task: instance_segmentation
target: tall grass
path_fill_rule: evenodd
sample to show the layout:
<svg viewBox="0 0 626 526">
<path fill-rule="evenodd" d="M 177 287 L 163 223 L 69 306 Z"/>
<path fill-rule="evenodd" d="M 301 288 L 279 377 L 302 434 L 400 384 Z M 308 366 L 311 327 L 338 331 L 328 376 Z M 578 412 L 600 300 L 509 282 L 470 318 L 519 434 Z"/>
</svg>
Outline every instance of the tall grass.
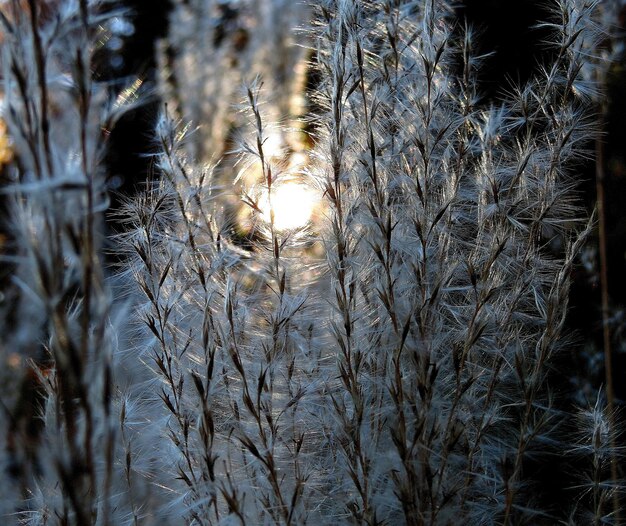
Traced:
<svg viewBox="0 0 626 526">
<path fill-rule="evenodd" d="M 103 20 L 86 2 L 66 2 L 56 7 L 31 1 L 22 6 L 16 2 L 2 5 L 4 114 L 17 159 L 10 172 L 10 183 L 2 189 L 10 198 L 10 225 L 15 245 L 9 261 L 14 265 L 13 283 L 16 289 L 11 306 L 11 323 L 4 326 L 2 351 L 5 362 L 13 365 L 10 375 L 25 374 L 20 401 L 12 389 L 3 394 L 3 514 L 34 524 L 54 520 L 64 523 L 88 524 L 100 520 L 108 523 L 116 496 L 112 493 L 116 442 L 115 422 L 116 388 L 112 374 L 119 328 L 113 309 L 113 298 L 106 284 L 102 260 L 103 233 L 102 212 L 107 208 L 107 197 L 99 161 L 104 145 L 102 130 L 112 125 L 118 111 L 116 101 L 109 101 L 105 91 L 92 83 L 89 44 L 93 28 Z"/>
<path fill-rule="evenodd" d="M 92 58 L 108 17 L 124 15 L 87 1 L 2 6 L 4 113 L 15 159 L 3 191 L 10 203 L 9 225 L 14 246 L 2 256 L 13 265 L 0 357 L 11 370 L 3 390 L 0 512 L 8 524 L 374 524 L 445 525 L 462 520 L 470 524 L 617 524 L 624 485 L 611 469 L 620 453 L 613 415 L 603 409 L 602 395 L 574 415 L 551 388 L 554 356 L 572 345 L 565 328 L 571 270 L 594 222 L 586 219 L 576 199 L 577 168 L 592 156 L 598 44 L 604 36 L 595 2 L 556 0 L 546 17 L 552 57 L 527 84 L 514 86 L 495 104 L 481 99 L 475 29 L 460 22 L 447 2 L 324 0 L 303 6 L 272 0 L 234 3 L 236 14 L 211 24 L 226 7 L 210 1 L 175 2 L 170 37 L 162 44 L 163 96 L 171 100 L 154 131 L 154 177 L 118 211 L 125 230 L 105 241 L 118 256 L 116 269 L 105 266 L 103 213 L 108 202 L 102 160 L 108 131 L 135 95 L 131 87 L 114 100 L 91 77 Z M 294 184 L 309 187 L 318 208 L 296 228 L 280 222 L 280 192 Z M 569 505 L 543 498 L 541 466 L 557 450 L 566 452 L 569 470 L 557 479 Z M 309 102 L 291 103 L 294 93 L 303 98 L 305 57 L 312 57 Z M 275 120 L 283 120 L 279 149 L 272 148 Z M 306 125 L 290 125 L 307 107 L 313 108 Z M 293 38 L 281 20 L 306 28 Z M 295 37 L 312 48 L 306 51 L 289 47 Z M 244 84 L 249 72 L 264 77 Z"/>
</svg>

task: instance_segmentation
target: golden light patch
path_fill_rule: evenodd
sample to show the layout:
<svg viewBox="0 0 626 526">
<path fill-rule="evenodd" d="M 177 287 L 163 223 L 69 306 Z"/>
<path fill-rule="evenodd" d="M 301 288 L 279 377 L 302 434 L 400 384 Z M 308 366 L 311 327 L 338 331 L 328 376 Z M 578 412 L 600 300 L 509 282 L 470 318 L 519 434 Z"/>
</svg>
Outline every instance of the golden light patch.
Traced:
<svg viewBox="0 0 626 526">
<path fill-rule="evenodd" d="M 300 183 L 294 182 L 287 182 L 272 188 L 271 193 L 264 193 L 258 204 L 261 211 L 261 217 L 265 222 L 270 223 L 272 210 L 274 214 L 274 225 L 277 230 L 288 230 L 302 228 L 307 225 L 319 200 L 317 194 L 310 188 Z"/>
</svg>

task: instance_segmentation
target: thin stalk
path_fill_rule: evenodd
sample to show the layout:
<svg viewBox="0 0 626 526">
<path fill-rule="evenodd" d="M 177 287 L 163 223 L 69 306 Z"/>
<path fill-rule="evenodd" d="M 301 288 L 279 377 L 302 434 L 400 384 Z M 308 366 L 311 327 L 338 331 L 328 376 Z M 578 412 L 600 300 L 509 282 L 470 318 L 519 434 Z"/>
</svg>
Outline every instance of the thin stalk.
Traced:
<svg viewBox="0 0 626 526">
<path fill-rule="evenodd" d="M 596 194 L 598 217 L 598 234 L 600 269 L 601 298 L 605 375 L 608 419 L 611 430 L 610 436 L 611 452 L 611 479 L 614 486 L 618 484 L 618 467 L 616 455 L 615 425 L 614 408 L 614 392 L 612 358 L 611 339 L 609 320 L 610 316 L 609 305 L 607 242 L 606 218 L 605 207 L 606 201 L 605 196 L 604 141 L 600 136 L 596 140 Z M 619 496 L 617 492 L 613 492 L 613 512 L 616 526 L 621 524 L 621 518 Z M 606 105 L 602 103 L 599 126 L 602 130 L 605 123 Z"/>
<path fill-rule="evenodd" d="M 48 176 L 52 176 L 53 168 L 49 132 L 50 125 L 49 120 L 47 83 L 46 74 L 46 60 L 40 33 L 39 28 L 38 12 L 36 0 L 29 0 L 30 17 L 33 45 L 35 52 L 35 57 L 37 73 L 37 79 L 40 91 L 40 120 L 43 145 L 48 172 Z"/>
</svg>

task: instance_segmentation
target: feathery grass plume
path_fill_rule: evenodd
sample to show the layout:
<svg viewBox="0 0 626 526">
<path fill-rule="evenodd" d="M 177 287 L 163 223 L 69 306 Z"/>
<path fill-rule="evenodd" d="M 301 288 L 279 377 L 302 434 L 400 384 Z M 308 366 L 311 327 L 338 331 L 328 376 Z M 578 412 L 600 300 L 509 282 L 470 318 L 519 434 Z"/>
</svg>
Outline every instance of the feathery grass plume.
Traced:
<svg viewBox="0 0 626 526">
<path fill-rule="evenodd" d="M 543 513 L 529 505 L 532 481 L 524 479 L 525 460 L 540 454 L 540 445 L 554 426 L 546 382 L 549 359 L 559 348 L 573 257 L 589 229 L 579 232 L 580 212 L 572 197 L 572 163 L 590 155 L 588 140 L 594 129 L 574 88 L 581 80 L 580 72 L 598 35 L 591 18 L 595 5 L 576 1 L 554 3 L 558 20 L 551 26 L 558 38 L 555 59 L 534 81 L 516 88 L 500 106 L 487 108 L 478 105 L 471 28 L 459 37 L 452 32 L 452 12 L 444 2 L 358 2 L 343 0 L 321 3 L 320 69 L 325 80 L 318 97 L 328 112 L 320 119 L 326 130 L 318 149 L 331 215 L 326 235 L 328 267 L 335 291 L 334 333 L 337 350 L 337 374 L 341 381 L 329 395 L 337 426 L 328 433 L 339 438 L 333 445 L 342 461 L 346 509 L 358 523 L 374 524 L 386 520 L 411 524 L 442 524 L 462 516 L 477 524 L 513 524 Z M 555 256 L 548 247 L 555 240 L 563 244 L 561 257 Z"/>
<path fill-rule="evenodd" d="M 600 392 L 593 406 L 585 409 L 580 409 L 576 417 L 576 427 L 573 431 L 577 441 L 571 445 L 571 454 L 587 464 L 585 469 L 577 474 L 577 483 L 573 489 L 578 493 L 577 504 L 570 519 L 570 524 L 619 524 L 619 518 L 613 505 L 614 495 L 618 493 L 618 499 L 623 497 L 625 487 L 623 480 L 615 480 L 611 468 L 616 459 L 623 459 L 624 452 L 623 447 L 616 448 L 615 444 L 620 443 L 615 428 L 615 417 L 609 417 L 606 412 L 606 404 Z"/>
<path fill-rule="evenodd" d="M 145 329 L 139 332 L 137 348 L 141 362 L 152 370 L 153 381 L 133 391 L 138 405 L 150 401 L 143 411 L 150 417 L 143 430 L 136 429 L 134 440 L 146 445 L 145 433 L 160 453 L 155 470 L 156 484 L 167 489 L 171 497 L 157 507 L 158 517 L 183 518 L 189 522 L 218 512 L 217 499 L 220 489 L 215 477 L 216 465 L 216 433 L 221 433 L 225 422 L 216 417 L 214 377 L 221 374 L 221 338 L 225 337 L 222 315 L 216 304 L 224 301 L 228 269 L 236 262 L 236 257 L 226 246 L 222 251 L 220 234 L 214 221 L 211 186 L 211 169 L 189 166 L 180 155 L 179 149 L 186 130 L 178 132 L 169 117 L 162 117 L 155 131 L 161 147 L 157 162 L 162 178 L 151 184 L 143 195 L 128 203 L 123 213 L 128 223 L 128 231 L 119 242 L 129 250 L 128 268 L 141 294 L 138 317 Z"/>
<path fill-rule="evenodd" d="M 139 314 L 145 328 L 136 345 L 144 348 L 143 359 L 159 381 L 148 388 L 157 390 L 161 403 L 153 404 L 151 434 L 155 442 L 171 441 L 171 447 L 162 446 L 164 455 L 156 480 L 176 496 L 175 502 L 166 504 L 160 511 L 162 517 L 184 517 L 188 523 L 219 523 L 233 520 L 252 523 L 301 524 L 306 521 L 310 468 L 302 459 L 311 446 L 305 443 L 306 414 L 302 402 L 312 382 L 300 361 L 307 356 L 310 329 L 302 321 L 306 292 L 292 278 L 290 247 L 297 234 L 294 230 L 281 230 L 275 223 L 272 208 L 266 236 L 252 254 L 235 247 L 228 239 L 229 226 L 223 215 L 223 190 L 214 184 L 214 168 L 190 163 L 184 153 L 185 130 L 177 131 L 175 123 L 166 116 L 161 119 L 156 132 L 162 149 L 156 160 L 161 176 L 138 202 L 130 202 L 125 212 L 131 227 L 123 242 L 130 252 L 130 269 L 144 299 Z M 266 134 L 255 85 L 247 88 L 248 105 L 253 119 L 255 140 L 240 147 L 259 164 L 271 209 L 273 189 L 282 184 L 279 169 L 264 151 Z M 248 204 L 260 211 L 252 199 Z"/>
<path fill-rule="evenodd" d="M 10 352 L 17 356 L 15 373 L 24 375 L 20 396 L 2 392 L 1 458 L 3 487 L 2 519 L 42 525 L 52 520 L 75 524 L 107 523 L 114 519 L 114 482 L 116 443 L 113 371 L 117 334 L 121 326 L 114 313 L 112 296 L 105 279 L 101 252 L 103 241 L 102 214 L 108 204 L 99 163 L 105 145 L 102 130 L 110 127 L 119 108 L 109 102 L 105 89 L 91 80 L 92 34 L 106 17 L 99 9 L 101 1 L 34 2 L 4 3 L 0 8 L 3 37 L 2 42 L 3 118 L 13 142 L 15 161 L 8 171 L 10 182 L 2 190 L 10 199 L 15 295 L 14 312 L 3 312 L 2 362 Z"/>
</svg>

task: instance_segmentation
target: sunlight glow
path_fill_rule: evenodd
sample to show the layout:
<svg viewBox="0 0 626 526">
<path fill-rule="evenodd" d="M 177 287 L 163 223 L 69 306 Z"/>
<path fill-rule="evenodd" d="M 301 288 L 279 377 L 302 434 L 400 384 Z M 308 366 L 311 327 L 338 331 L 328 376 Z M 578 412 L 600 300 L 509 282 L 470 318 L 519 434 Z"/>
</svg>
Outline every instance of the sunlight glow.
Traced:
<svg viewBox="0 0 626 526">
<path fill-rule="evenodd" d="M 262 196 L 258 204 L 262 214 L 262 219 L 269 224 L 271 220 L 271 209 L 274 209 L 274 225 L 277 230 L 287 230 L 301 228 L 307 225 L 310 220 L 316 205 L 319 199 L 315 192 L 304 185 L 294 182 L 287 182 L 272 188 L 271 195 L 271 207 L 267 192 Z"/>
</svg>

